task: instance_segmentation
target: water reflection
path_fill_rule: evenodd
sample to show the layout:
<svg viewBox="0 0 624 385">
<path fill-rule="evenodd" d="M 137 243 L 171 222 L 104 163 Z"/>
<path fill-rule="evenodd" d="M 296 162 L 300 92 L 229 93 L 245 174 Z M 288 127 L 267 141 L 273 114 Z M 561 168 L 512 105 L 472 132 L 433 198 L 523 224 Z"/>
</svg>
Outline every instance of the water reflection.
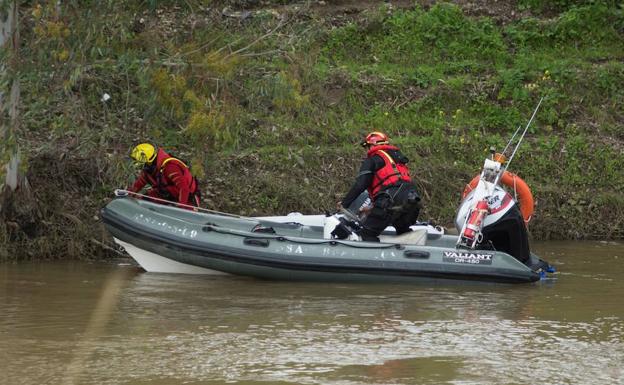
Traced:
<svg viewBox="0 0 624 385">
<path fill-rule="evenodd" d="M 82 335 L 79 341 L 73 350 L 74 357 L 68 366 L 62 384 L 75 384 L 79 382 L 86 363 L 92 353 L 98 347 L 98 339 L 106 333 L 106 328 L 111 319 L 116 311 L 116 307 L 123 287 L 129 275 L 129 270 L 125 269 L 113 269 L 105 279 L 99 298 Z"/>
<path fill-rule="evenodd" d="M 434 287 L 402 285 L 360 285 L 274 282 L 230 277 L 204 277 L 143 274 L 133 267 L 96 264 L 2 266 L 0 272 L 3 282 L 0 286 L 0 373 L 5 373 L 8 383 L 84 383 L 112 384 L 169 383 L 320 384 L 530 384 L 535 383 L 622 384 L 624 355 L 624 312 L 621 299 L 624 291 L 620 278 L 624 271 L 615 257 L 624 253 L 623 245 L 596 243 L 539 245 L 540 253 L 560 268 L 557 280 L 531 285 L 441 285 Z"/>
</svg>

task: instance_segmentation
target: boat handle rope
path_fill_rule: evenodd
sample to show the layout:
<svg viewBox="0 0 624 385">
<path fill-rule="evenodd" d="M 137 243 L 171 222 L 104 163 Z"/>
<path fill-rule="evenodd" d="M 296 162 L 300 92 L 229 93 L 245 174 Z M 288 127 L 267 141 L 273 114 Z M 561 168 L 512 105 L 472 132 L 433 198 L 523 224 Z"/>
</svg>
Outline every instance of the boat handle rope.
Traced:
<svg viewBox="0 0 624 385">
<path fill-rule="evenodd" d="M 202 212 L 219 215 L 238 218 L 243 219 L 249 219 L 254 220 L 253 218 L 239 215 L 222 212 L 218 211 L 195 206 L 175 202 L 138 193 L 123 189 L 115 189 L 114 193 L 116 197 L 124 197 L 129 196 L 141 198 L 145 198 L 146 200 L 156 202 L 163 203 L 176 206 L 176 207 L 187 208 L 197 212 Z"/>
<path fill-rule="evenodd" d="M 249 232 L 238 231 L 227 229 L 219 228 L 213 225 L 206 225 L 202 227 L 202 231 L 207 232 L 213 231 L 224 234 L 240 236 L 247 238 L 259 239 L 274 240 L 282 242 L 287 241 L 300 244 L 311 245 L 329 244 L 333 246 L 338 245 L 342 245 L 355 248 L 370 249 L 384 249 L 393 248 L 401 250 L 405 247 L 400 244 L 366 245 L 359 245 L 351 243 L 346 243 L 339 240 L 327 240 L 325 239 L 317 241 L 311 240 L 310 241 L 294 240 L 288 237 L 278 235 L 274 236 L 269 235 L 265 236 L 260 236 L 250 235 Z"/>
<path fill-rule="evenodd" d="M 250 236 L 248 232 L 240 232 L 218 228 L 212 225 L 204 225 L 201 231 L 213 231 L 226 234 L 250 238 L 275 240 L 280 241 L 288 241 L 301 244 L 308 244 L 312 245 L 321 244 L 328 244 L 334 246 L 340 244 L 348 247 L 370 249 L 386 249 L 391 248 L 402 249 L 405 247 L 400 244 L 389 244 L 369 246 L 367 245 L 357 245 L 336 240 L 307 241 L 293 240 L 283 236 Z M 116 189 L 114 192 L 116 197 L 124 197 L 129 196 L 145 198 L 147 200 L 171 204 L 181 207 L 189 208 L 198 211 L 225 216 L 258 221 L 255 218 L 226 213 L 194 206 L 173 202 L 167 200 L 146 195 L 122 189 Z M 184 222 L 195 223 L 178 218 L 177 219 Z"/>
</svg>

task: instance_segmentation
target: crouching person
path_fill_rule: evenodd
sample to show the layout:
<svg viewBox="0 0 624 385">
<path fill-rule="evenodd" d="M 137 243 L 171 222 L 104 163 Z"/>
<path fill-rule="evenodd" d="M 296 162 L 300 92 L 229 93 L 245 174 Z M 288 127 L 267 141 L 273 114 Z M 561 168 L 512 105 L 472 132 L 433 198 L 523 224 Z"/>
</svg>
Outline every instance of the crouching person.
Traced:
<svg viewBox="0 0 624 385">
<path fill-rule="evenodd" d="M 170 155 L 161 148 L 158 148 L 148 143 L 142 143 L 133 148 L 130 156 L 142 169 L 137 179 L 128 190 L 132 192 L 139 193 L 145 186 L 149 185 L 150 187 L 147 191 L 147 195 L 154 198 L 163 199 L 172 202 L 190 206 L 200 207 L 200 192 L 197 180 L 192 174 L 188 166 L 182 161 Z"/>
<path fill-rule="evenodd" d="M 359 233 L 363 241 L 379 242 L 379 236 L 384 229 L 390 225 L 394 226 L 398 235 L 410 231 L 410 226 L 416 223 L 420 208 L 420 198 L 409 174 L 408 160 L 396 146 L 390 145 L 386 134 L 379 132 L 372 132 L 366 136 L 362 144 L 367 150 L 367 156 L 362 163 L 354 184 L 338 206 L 348 207 L 366 188 L 372 201 L 372 208 L 362 224 L 362 228 Z"/>
</svg>

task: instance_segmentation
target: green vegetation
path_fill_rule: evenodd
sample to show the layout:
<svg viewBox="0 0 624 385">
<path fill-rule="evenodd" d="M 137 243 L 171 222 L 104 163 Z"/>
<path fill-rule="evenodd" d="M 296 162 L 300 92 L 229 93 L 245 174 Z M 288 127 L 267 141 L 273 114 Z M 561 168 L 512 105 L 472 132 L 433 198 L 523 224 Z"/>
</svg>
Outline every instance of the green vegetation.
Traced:
<svg viewBox="0 0 624 385">
<path fill-rule="evenodd" d="M 22 98 L 20 143 L 27 159 L 28 177 L 40 205 L 43 220 L 28 231 L 18 225 L 4 231 L 0 257 L 30 257 L 16 251 L 25 243 L 33 244 L 31 257 L 88 257 L 101 254 L 109 241 L 97 220 L 98 211 L 111 197 L 112 189 L 128 185 L 134 176 L 126 155 L 138 141 L 151 140 L 188 158 L 202 182 L 207 208 L 249 215 L 294 212 L 316 213 L 332 208 L 349 187 L 363 153 L 355 144 L 370 129 L 385 130 L 412 160 L 412 168 L 426 204 L 423 218 L 451 225 L 462 187 L 478 171 L 490 145 L 501 149 L 517 126 L 525 124 L 540 97 L 546 97 L 537 118 L 511 168 L 530 184 L 538 204 L 530 228 L 533 238 L 622 238 L 624 234 L 624 152 L 624 9 L 613 1 L 541 1 L 499 2 L 490 17 L 480 17 L 478 10 L 448 3 L 403 8 L 381 3 L 347 9 L 327 3 L 262 2 L 193 0 L 177 1 L 32 1 L 22 6 Z"/>
</svg>

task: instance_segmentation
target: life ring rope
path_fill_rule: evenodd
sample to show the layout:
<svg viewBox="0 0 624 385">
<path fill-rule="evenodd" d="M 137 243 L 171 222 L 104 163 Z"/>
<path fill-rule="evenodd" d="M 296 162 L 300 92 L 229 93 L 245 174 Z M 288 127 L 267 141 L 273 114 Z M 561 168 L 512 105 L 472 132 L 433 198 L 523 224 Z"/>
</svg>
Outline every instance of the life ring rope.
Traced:
<svg viewBox="0 0 624 385">
<path fill-rule="evenodd" d="M 531 220 L 534 210 L 534 200 L 530 189 L 524 180 L 512 172 L 505 171 L 500 181 L 501 184 L 506 186 L 514 191 L 514 198 L 519 204 L 522 215 L 526 224 Z M 480 179 L 480 175 L 478 174 L 466 185 L 462 194 L 462 199 L 464 199 L 471 191 L 475 189 Z"/>
</svg>

